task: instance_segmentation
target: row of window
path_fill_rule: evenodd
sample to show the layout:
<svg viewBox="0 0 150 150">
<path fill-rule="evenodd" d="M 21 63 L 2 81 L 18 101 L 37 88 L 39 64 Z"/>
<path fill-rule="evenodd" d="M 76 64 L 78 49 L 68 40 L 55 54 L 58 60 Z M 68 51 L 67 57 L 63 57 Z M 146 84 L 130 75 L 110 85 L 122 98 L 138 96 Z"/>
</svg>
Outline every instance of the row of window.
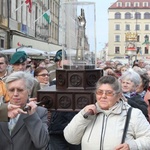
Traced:
<svg viewBox="0 0 150 150">
<path fill-rule="evenodd" d="M 143 17 L 141 17 L 141 13 L 137 12 L 133 13 L 127 12 L 124 14 L 124 18 L 127 19 L 143 19 L 141 18 L 146 19 L 150 19 L 150 13 L 149 12 L 145 12 Z M 120 12 L 116 12 L 114 18 L 117 19 L 121 19 L 122 18 L 121 14 L 122 15 Z"/>
<path fill-rule="evenodd" d="M 141 54 L 139 55 L 145 54 L 149 54 L 149 49 L 146 47 L 145 46 L 144 53 L 143 52 L 140 47 L 137 47 L 137 54 Z M 115 54 L 120 54 L 120 47 L 115 47 Z M 126 49 L 126 48 L 125 47 L 125 49 Z"/>
<path fill-rule="evenodd" d="M 120 35 L 115 35 L 115 42 L 120 42 L 121 40 Z M 137 35 L 137 39 L 136 42 L 140 42 L 140 37 L 141 36 Z M 126 36 L 125 37 L 125 41 L 127 41 Z M 148 39 L 149 41 L 149 36 Z"/>
<path fill-rule="evenodd" d="M 124 4 L 126 8 L 127 7 L 149 7 L 149 3 L 147 2 L 139 3 L 141 2 L 137 2 L 131 3 L 133 2 L 124 2 L 126 3 L 121 2 L 117 2 L 117 7 L 123 7 Z"/>
<path fill-rule="evenodd" d="M 126 24 L 125 26 L 125 30 L 128 31 L 132 30 L 131 29 L 131 25 L 130 24 Z M 140 26 L 141 27 L 139 24 L 135 24 L 135 30 L 134 28 L 135 31 L 140 30 L 141 30 Z M 148 24 L 146 24 L 144 28 L 144 30 L 148 31 L 149 29 L 150 31 L 150 25 Z M 115 30 L 121 30 L 120 25 L 118 24 L 115 25 Z"/>
</svg>

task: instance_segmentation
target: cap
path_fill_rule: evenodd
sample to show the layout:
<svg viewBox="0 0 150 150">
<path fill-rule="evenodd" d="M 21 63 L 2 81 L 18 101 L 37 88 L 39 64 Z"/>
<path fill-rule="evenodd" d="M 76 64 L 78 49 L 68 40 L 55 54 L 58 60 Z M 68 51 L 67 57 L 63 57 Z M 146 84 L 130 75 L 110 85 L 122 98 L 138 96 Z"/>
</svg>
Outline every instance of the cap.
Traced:
<svg viewBox="0 0 150 150">
<path fill-rule="evenodd" d="M 57 61 L 62 60 L 62 49 L 61 49 L 57 51 L 55 57 L 54 58 L 54 62 L 59 62 Z M 66 60 L 67 58 L 66 51 L 63 51 L 64 57 Z"/>
<path fill-rule="evenodd" d="M 27 54 L 23 51 L 18 51 L 14 53 L 11 58 L 10 63 L 11 64 L 16 64 L 25 62 L 27 59 Z"/>
</svg>

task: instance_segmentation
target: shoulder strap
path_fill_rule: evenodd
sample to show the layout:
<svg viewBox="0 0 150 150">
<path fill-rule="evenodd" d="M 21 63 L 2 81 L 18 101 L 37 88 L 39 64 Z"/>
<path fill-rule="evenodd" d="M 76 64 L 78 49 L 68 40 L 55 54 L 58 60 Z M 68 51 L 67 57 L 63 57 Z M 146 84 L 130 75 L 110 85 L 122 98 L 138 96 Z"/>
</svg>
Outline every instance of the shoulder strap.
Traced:
<svg viewBox="0 0 150 150">
<path fill-rule="evenodd" d="M 129 123 L 131 115 L 132 108 L 131 106 L 128 110 L 125 124 L 122 138 L 121 144 L 123 144 L 125 140 L 126 135 Z"/>
</svg>

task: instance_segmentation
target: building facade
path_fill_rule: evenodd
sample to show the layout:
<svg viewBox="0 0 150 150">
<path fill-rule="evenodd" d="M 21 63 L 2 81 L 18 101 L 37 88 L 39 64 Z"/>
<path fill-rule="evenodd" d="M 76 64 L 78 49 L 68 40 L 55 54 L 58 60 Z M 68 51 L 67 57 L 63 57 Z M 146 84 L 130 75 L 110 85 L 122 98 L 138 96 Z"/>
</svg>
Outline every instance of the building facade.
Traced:
<svg viewBox="0 0 150 150">
<path fill-rule="evenodd" d="M 118 0 L 108 8 L 108 19 L 109 23 L 108 48 L 108 59 L 119 58 L 128 58 L 128 50 L 134 50 L 137 52 L 134 55 L 133 59 L 149 59 L 150 51 L 149 45 L 150 29 L 150 11 L 149 13 L 150 7 L 150 0 Z"/>
<path fill-rule="evenodd" d="M 14 1 L 6 0 L 0 0 L 0 49 L 16 48 L 20 46 L 32 46 L 33 48 L 37 48 L 46 51 L 51 51 L 60 49 L 59 40 L 59 16 L 60 0 L 12 0 Z M 44 15 L 46 11 L 50 16 L 49 20 L 45 19 Z"/>
</svg>

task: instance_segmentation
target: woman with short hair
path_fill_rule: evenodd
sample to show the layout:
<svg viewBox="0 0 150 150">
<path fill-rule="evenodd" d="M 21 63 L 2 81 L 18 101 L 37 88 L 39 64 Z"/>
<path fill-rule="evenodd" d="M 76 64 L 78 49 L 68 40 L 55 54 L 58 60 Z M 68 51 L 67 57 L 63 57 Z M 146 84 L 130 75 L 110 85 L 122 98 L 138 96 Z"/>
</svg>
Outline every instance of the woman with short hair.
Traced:
<svg viewBox="0 0 150 150">
<path fill-rule="evenodd" d="M 121 100 L 122 95 L 122 91 L 121 86 L 119 82 L 116 77 L 110 76 L 103 76 L 98 80 L 95 93 L 96 97 L 96 104 L 92 104 L 88 105 L 81 110 L 71 121 L 64 130 L 64 135 L 67 141 L 72 144 L 81 144 L 83 150 L 124 150 L 122 149 L 129 150 L 146 150 L 150 148 L 150 126 L 143 114 L 139 109 L 132 108 L 131 116 L 124 143 L 121 143 L 121 141 L 123 134 L 127 113 L 130 105 L 122 99 Z M 88 111 L 90 115 L 85 116 Z"/>
</svg>

